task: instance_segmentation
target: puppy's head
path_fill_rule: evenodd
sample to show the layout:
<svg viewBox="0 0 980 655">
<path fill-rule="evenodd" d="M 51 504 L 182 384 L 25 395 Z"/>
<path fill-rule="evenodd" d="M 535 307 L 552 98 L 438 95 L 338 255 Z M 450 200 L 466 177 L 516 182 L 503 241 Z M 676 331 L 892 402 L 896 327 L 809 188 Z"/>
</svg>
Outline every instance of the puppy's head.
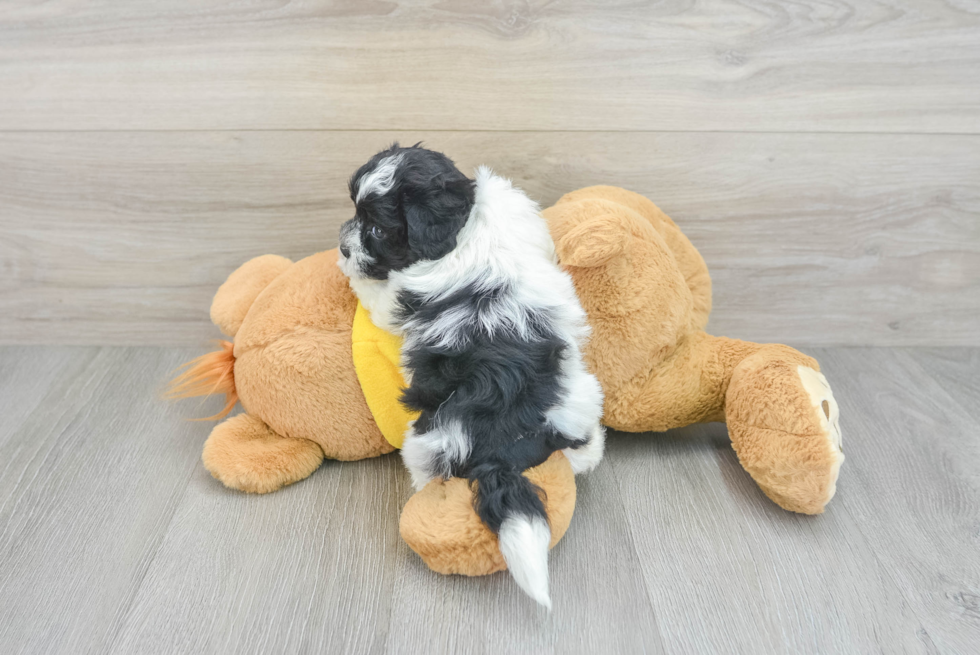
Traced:
<svg viewBox="0 0 980 655">
<path fill-rule="evenodd" d="M 455 248 L 457 235 L 467 220 L 474 201 L 473 181 L 465 177 L 445 155 L 417 146 L 403 148 L 396 144 L 376 155 L 353 175 L 349 183 L 351 198 L 355 205 L 355 216 L 343 224 L 340 233 L 341 269 L 351 278 L 387 279 L 390 272 L 400 270 L 420 261 L 441 258 Z"/>
</svg>

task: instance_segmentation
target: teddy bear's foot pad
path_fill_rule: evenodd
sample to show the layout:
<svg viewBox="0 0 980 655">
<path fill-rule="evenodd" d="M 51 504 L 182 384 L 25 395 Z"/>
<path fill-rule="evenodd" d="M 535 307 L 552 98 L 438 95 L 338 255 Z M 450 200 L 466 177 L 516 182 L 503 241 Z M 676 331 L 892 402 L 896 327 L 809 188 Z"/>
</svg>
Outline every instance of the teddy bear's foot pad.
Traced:
<svg viewBox="0 0 980 655">
<path fill-rule="evenodd" d="M 838 407 L 826 378 L 809 365 L 761 353 L 742 362 L 733 375 L 726 399 L 726 417 L 733 446 L 741 462 L 766 495 L 784 509 L 807 514 L 820 514 L 833 495 L 843 459 Z"/>
<path fill-rule="evenodd" d="M 322 449 L 311 440 L 284 437 L 276 433 L 262 421 L 248 414 L 239 414 L 216 426 L 205 444 L 202 457 L 205 466 L 212 475 L 228 487 L 251 493 L 267 493 L 305 478 L 318 468 L 324 457 Z"/>
</svg>

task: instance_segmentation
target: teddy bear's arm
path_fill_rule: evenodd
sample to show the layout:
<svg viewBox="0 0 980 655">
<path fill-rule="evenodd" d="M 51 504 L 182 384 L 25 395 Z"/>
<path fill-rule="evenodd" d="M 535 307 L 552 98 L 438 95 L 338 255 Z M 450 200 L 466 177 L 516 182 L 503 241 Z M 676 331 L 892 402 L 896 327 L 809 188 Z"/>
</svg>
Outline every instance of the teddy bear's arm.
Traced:
<svg viewBox="0 0 980 655">
<path fill-rule="evenodd" d="M 210 314 L 212 322 L 226 335 L 233 338 L 239 329 L 249 309 L 257 297 L 271 282 L 292 265 L 292 261 L 284 257 L 269 254 L 253 258 L 235 270 L 219 288 L 212 302 Z"/>
</svg>

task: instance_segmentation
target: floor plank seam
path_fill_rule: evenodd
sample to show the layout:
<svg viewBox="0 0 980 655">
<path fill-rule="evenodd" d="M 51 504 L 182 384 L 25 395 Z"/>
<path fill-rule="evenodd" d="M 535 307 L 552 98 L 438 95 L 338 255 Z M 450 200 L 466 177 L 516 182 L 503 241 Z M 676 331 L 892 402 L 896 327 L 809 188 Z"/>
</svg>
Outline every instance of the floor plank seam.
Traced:
<svg viewBox="0 0 980 655">
<path fill-rule="evenodd" d="M 50 440 L 50 446 L 43 454 L 39 451 L 34 454 L 24 467 L 14 487 L 22 490 L 16 498 L 9 511 L 11 517 L 15 516 L 22 501 L 42 471 L 50 473 L 50 468 L 45 465 L 52 454 L 64 447 L 66 440 L 62 438 L 77 424 L 77 415 L 69 418 L 64 426 L 59 430 L 58 435 Z M 79 373 L 81 377 L 106 349 L 99 347 L 92 358 Z M 100 372 L 97 368 L 93 373 L 89 373 L 86 380 L 82 385 L 82 389 L 87 389 L 92 383 L 92 376 Z M 0 506 L 0 516 L 6 511 L 8 502 L 13 496 L 6 496 Z M 107 369 L 102 371 L 95 385 L 107 378 L 111 372 Z M 33 466 L 34 472 L 30 479 L 25 482 L 24 477 Z M 89 403 L 84 411 L 86 415 L 90 415 L 93 407 Z M 62 416 L 66 416 L 70 410 L 63 410 Z M 41 456 L 40 463 L 35 466 L 33 465 Z M 37 412 L 39 408 L 35 408 L 32 413 Z M 7 547 L 8 543 L 4 543 L 3 548 Z"/>
<path fill-rule="evenodd" d="M 917 631 L 925 631 L 925 624 L 921 615 L 915 609 L 899 582 L 895 577 L 895 571 L 888 567 L 881 559 L 876 549 L 871 547 L 871 542 L 860 521 L 845 503 L 841 503 L 833 509 L 849 513 L 853 525 L 855 526 L 866 546 L 867 551 L 877 564 L 879 569 L 902 600 L 903 605 L 910 614 L 915 617 L 917 624 Z M 875 626 L 875 634 L 878 639 L 877 625 Z M 878 640 L 879 646 L 882 641 Z"/>
<path fill-rule="evenodd" d="M 616 481 L 616 487 L 619 492 L 616 499 L 626 521 L 630 547 L 632 550 L 633 558 L 637 564 L 637 574 L 643 581 L 643 589 L 644 595 L 653 614 L 653 618 L 657 627 L 657 642 L 660 648 L 660 653 L 667 653 L 668 651 L 665 645 L 660 618 L 657 613 L 656 605 L 650 594 L 648 584 L 639 567 L 639 561 L 640 557 L 638 548 L 636 544 L 636 536 L 634 530 L 634 522 L 629 519 L 629 514 L 625 505 L 621 499 L 624 492 L 621 484 L 622 480 L 619 469 L 616 463 L 616 458 L 612 457 L 606 461 L 613 466 L 613 475 Z"/>
<path fill-rule="evenodd" d="M 168 517 L 164 528 L 160 530 L 159 537 L 151 555 L 141 573 L 138 581 L 130 594 L 125 607 L 119 614 L 118 624 L 111 639 L 104 652 L 109 653 L 115 652 L 117 642 L 127 626 L 137 599 L 155 560 L 164 544 L 179 510 L 183 504 L 191 484 L 196 474 L 196 465 L 189 469 L 183 489 L 178 500 L 173 504 L 173 508 Z"/>
</svg>

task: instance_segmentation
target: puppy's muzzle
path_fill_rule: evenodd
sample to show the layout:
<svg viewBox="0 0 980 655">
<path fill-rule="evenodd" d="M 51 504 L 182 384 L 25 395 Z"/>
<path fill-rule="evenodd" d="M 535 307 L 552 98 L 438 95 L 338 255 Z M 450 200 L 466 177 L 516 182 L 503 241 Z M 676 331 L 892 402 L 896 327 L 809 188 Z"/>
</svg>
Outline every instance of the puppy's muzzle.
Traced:
<svg viewBox="0 0 980 655">
<path fill-rule="evenodd" d="M 364 262 L 368 259 L 360 241 L 360 225 L 356 218 L 347 221 L 341 226 L 339 242 L 340 259 L 338 263 L 345 274 L 349 277 L 355 277 L 360 276 Z"/>
<path fill-rule="evenodd" d="M 351 219 L 342 224 L 340 231 L 339 244 L 339 249 L 344 258 L 349 258 L 354 247 L 351 241 L 357 238 L 357 228 L 355 224 L 355 219 Z"/>
</svg>

